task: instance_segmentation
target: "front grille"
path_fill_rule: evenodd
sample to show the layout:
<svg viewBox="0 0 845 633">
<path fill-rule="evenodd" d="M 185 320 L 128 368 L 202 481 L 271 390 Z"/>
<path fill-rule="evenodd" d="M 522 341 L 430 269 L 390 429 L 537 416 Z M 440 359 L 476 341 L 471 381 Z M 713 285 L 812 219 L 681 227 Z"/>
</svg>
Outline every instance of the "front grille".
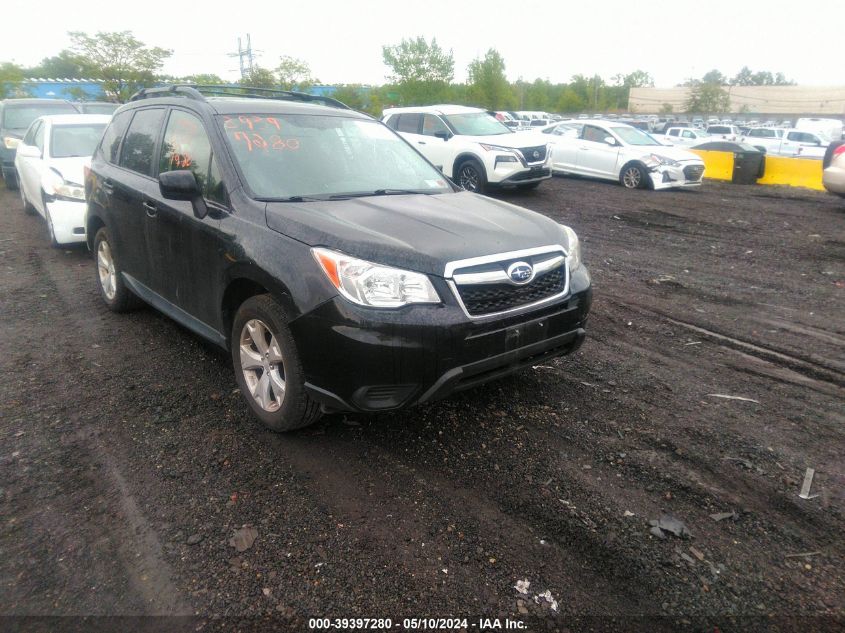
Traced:
<svg viewBox="0 0 845 633">
<path fill-rule="evenodd" d="M 562 292 L 566 284 L 566 265 L 564 264 L 537 277 L 529 283 L 523 286 L 516 286 L 509 283 L 498 283 L 457 286 L 459 294 L 468 313 L 473 316 L 481 316 L 501 312 L 546 299 Z"/>
<path fill-rule="evenodd" d="M 683 172 L 687 180 L 693 181 L 697 181 L 701 179 L 704 172 L 704 166 L 700 165 L 689 165 L 683 168 Z"/>
<path fill-rule="evenodd" d="M 532 147 L 520 148 L 520 152 L 522 153 L 527 163 L 536 163 L 545 161 L 546 155 L 546 146 L 544 145 Z"/>
</svg>

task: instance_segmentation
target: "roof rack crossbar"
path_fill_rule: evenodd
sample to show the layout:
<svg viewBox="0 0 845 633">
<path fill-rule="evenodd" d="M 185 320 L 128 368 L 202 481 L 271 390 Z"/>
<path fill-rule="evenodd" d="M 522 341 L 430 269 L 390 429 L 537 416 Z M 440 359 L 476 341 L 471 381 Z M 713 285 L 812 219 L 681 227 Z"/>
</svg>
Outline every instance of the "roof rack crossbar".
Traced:
<svg viewBox="0 0 845 633">
<path fill-rule="evenodd" d="M 230 85 L 194 84 L 174 84 L 166 86 L 143 89 L 134 94 L 129 101 L 135 101 L 150 98 L 172 96 L 181 96 L 198 100 L 205 100 L 205 96 L 222 96 L 261 99 L 276 99 L 307 102 L 343 109 L 351 109 L 347 105 L 333 98 L 300 92 L 270 88 Z"/>
</svg>

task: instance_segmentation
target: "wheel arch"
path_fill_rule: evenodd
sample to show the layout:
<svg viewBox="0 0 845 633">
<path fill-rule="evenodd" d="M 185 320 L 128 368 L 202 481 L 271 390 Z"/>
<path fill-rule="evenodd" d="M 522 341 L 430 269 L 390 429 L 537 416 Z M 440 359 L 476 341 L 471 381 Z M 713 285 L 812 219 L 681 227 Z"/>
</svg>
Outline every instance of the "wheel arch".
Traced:
<svg viewBox="0 0 845 633">
<path fill-rule="evenodd" d="M 299 313 L 288 289 L 284 284 L 263 271 L 253 266 L 246 265 L 234 267 L 228 271 L 225 288 L 221 298 L 220 317 L 227 343 L 231 347 L 231 332 L 236 312 L 243 302 L 252 297 L 263 294 L 269 294 L 282 305 L 293 318 Z"/>
<path fill-rule="evenodd" d="M 651 174 L 648 168 L 642 160 L 638 159 L 630 159 L 624 163 L 619 172 L 618 181 L 622 184 L 622 178 L 625 170 L 632 166 L 638 166 L 647 178 L 647 182 L 642 186 L 653 186 L 653 182 L 651 178 Z"/>
<path fill-rule="evenodd" d="M 107 225 L 101 216 L 95 213 L 89 213 L 86 219 L 86 223 L 85 227 L 86 231 L 86 243 L 90 251 L 93 251 L 94 247 L 94 241 L 96 233 L 103 227 Z"/>
<path fill-rule="evenodd" d="M 473 160 L 479 163 L 485 171 L 485 177 L 486 175 L 486 168 L 482 159 L 474 153 L 467 151 L 461 153 L 454 159 L 452 167 L 452 179 L 456 180 L 457 176 L 457 172 L 460 165 L 468 160 Z"/>
</svg>

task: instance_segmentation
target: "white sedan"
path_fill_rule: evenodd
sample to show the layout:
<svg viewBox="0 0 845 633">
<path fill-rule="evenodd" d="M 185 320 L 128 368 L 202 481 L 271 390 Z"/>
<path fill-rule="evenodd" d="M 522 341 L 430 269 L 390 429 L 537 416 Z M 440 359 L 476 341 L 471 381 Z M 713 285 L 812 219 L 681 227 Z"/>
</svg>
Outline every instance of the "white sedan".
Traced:
<svg viewBox="0 0 845 633">
<path fill-rule="evenodd" d="M 554 173 L 574 174 L 618 181 L 627 189 L 643 188 L 664 189 L 700 186 L 704 171 L 704 163 L 700 157 L 693 153 L 678 147 L 667 146 L 642 130 L 626 124 L 600 120 L 578 121 L 574 127 L 572 121 L 545 129 L 542 134 L 553 144 L 552 165 Z"/>
<path fill-rule="evenodd" d="M 84 217 L 86 206 L 84 191 L 84 167 L 90 164 L 91 157 L 110 119 L 111 115 L 70 114 L 44 116 L 33 121 L 17 148 L 15 159 L 15 166 L 21 197 L 25 208 L 29 213 L 36 212 L 45 217 L 51 242 L 54 246 L 85 241 Z"/>
</svg>

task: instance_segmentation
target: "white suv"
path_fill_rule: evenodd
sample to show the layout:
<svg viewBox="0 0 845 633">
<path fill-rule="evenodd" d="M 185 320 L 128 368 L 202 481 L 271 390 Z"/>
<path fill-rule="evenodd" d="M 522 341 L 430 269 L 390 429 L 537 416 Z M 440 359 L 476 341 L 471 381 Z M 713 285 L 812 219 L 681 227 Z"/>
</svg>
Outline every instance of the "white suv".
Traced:
<svg viewBox="0 0 845 633">
<path fill-rule="evenodd" d="M 441 168 L 444 174 L 466 190 L 482 192 L 490 185 L 505 187 L 532 188 L 551 176 L 551 155 L 549 143 L 540 144 L 534 132 L 513 132 L 485 110 L 457 105 L 438 105 L 422 107 L 390 108 L 384 111 L 383 121 L 402 136 L 432 163 Z"/>
</svg>

